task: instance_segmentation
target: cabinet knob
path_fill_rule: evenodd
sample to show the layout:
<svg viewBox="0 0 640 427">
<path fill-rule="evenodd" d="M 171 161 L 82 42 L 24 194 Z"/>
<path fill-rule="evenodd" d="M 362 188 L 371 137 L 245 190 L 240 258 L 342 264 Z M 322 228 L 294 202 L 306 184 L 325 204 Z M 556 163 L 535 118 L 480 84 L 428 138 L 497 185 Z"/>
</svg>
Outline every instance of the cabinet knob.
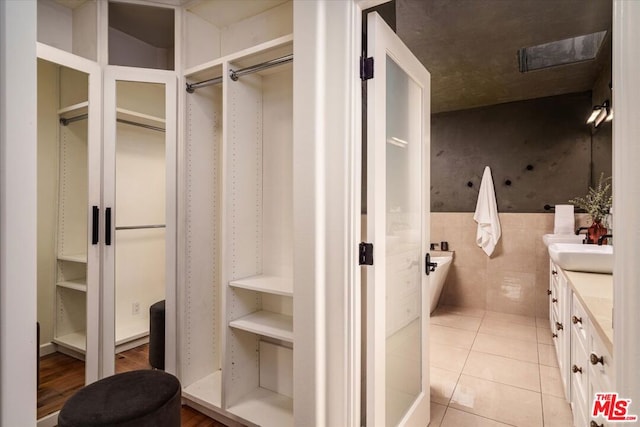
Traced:
<svg viewBox="0 0 640 427">
<path fill-rule="evenodd" d="M 552 272 L 552 275 L 557 275 L 558 274 L 556 270 L 552 270 L 551 274 Z"/>
<path fill-rule="evenodd" d="M 573 317 L 572 315 L 572 320 L 573 324 L 581 323 L 582 325 L 582 318 L 580 317 L 578 317 L 574 315 Z"/>
<path fill-rule="evenodd" d="M 599 363 L 603 365 L 604 365 L 604 363 L 603 356 L 598 357 L 595 353 L 591 353 L 590 356 L 590 362 L 592 365 L 596 365 Z"/>
<path fill-rule="evenodd" d="M 557 298 L 553 298 L 552 301 L 553 303 L 557 303 Z"/>
<path fill-rule="evenodd" d="M 556 329 L 559 330 L 563 330 L 563 324 L 559 322 L 556 322 Z"/>
<path fill-rule="evenodd" d="M 598 424 L 596 421 L 592 420 L 591 419 L 590 426 L 591 427 L 604 427 L 604 424 Z"/>
<path fill-rule="evenodd" d="M 582 374 L 582 368 L 577 366 L 577 365 L 574 364 L 572 367 L 572 372 L 574 373 L 578 373 Z"/>
<path fill-rule="evenodd" d="M 552 338 L 557 338 L 558 336 L 558 334 L 554 333 L 552 333 Z"/>
<path fill-rule="evenodd" d="M 548 291 L 547 289 L 547 295 L 551 295 L 552 293 L 553 292 L 549 289 Z"/>
</svg>

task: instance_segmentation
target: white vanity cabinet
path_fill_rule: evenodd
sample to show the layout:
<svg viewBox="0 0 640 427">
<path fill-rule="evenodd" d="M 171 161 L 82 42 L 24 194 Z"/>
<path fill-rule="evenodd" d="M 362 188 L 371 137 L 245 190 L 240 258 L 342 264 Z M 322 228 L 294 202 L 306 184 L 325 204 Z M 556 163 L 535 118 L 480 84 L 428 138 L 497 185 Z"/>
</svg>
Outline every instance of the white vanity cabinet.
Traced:
<svg viewBox="0 0 640 427">
<path fill-rule="evenodd" d="M 612 280 L 610 275 L 584 273 L 564 271 L 551 261 L 550 268 L 550 314 L 551 326 L 566 396 L 571 405 L 575 427 L 585 426 L 594 427 L 611 425 L 601 415 L 597 417 L 592 416 L 593 403 L 596 393 L 612 393 L 616 391 L 614 381 L 614 365 L 612 353 L 611 305 Z"/>
<path fill-rule="evenodd" d="M 588 355 L 589 341 L 591 336 L 589 330 L 590 323 L 585 311 L 575 294 L 573 294 L 571 304 L 571 330 L 570 373 L 570 388 L 571 404 L 574 417 L 574 424 L 577 426 L 587 425 L 586 420 L 592 398 L 589 391 L 589 378 Z"/>
<path fill-rule="evenodd" d="M 569 319 L 571 296 L 566 276 L 562 270 L 550 260 L 550 268 L 549 311 L 551 330 L 562 381 L 564 386 L 565 396 L 569 401 L 571 388 L 570 385 L 570 344 L 571 332 L 569 326 Z"/>
</svg>

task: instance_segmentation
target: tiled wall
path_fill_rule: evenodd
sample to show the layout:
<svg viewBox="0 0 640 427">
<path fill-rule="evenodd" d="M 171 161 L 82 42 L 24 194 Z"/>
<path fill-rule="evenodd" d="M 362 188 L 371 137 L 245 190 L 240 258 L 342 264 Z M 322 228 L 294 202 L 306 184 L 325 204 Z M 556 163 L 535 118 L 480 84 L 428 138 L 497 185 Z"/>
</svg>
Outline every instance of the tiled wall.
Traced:
<svg viewBox="0 0 640 427">
<path fill-rule="evenodd" d="M 553 214 L 531 213 L 502 213 L 499 216 L 503 235 L 490 259 L 475 243 L 477 224 L 473 219 L 473 213 L 433 212 L 431 216 L 431 242 L 448 241 L 450 250 L 455 252 L 454 261 L 448 275 L 440 301 L 441 304 L 479 308 L 494 311 L 532 316 L 544 317 L 548 316 L 548 297 L 546 292 L 548 288 L 549 260 L 547 249 L 542 240 L 542 235 L 553 232 Z M 584 214 L 577 214 L 575 227 L 588 225 L 588 217 Z"/>
</svg>

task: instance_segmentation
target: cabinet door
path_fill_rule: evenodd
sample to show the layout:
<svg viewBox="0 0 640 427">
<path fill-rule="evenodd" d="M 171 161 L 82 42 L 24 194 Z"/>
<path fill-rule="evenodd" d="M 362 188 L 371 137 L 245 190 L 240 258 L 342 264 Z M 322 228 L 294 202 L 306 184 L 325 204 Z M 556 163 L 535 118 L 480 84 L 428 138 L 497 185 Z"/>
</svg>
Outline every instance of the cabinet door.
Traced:
<svg viewBox="0 0 640 427">
<path fill-rule="evenodd" d="M 367 200 L 368 224 L 367 235 L 374 245 L 375 262 L 367 277 L 367 346 L 366 350 L 367 376 L 367 426 L 413 425 L 425 425 L 429 417 L 429 373 L 428 356 L 429 292 L 424 260 L 429 234 L 428 220 L 429 204 L 429 103 L 430 77 L 427 71 L 375 12 L 368 15 L 368 48 L 375 64 L 374 77 L 367 82 Z M 403 271 L 391 268 L 396 252 L 386 245 L 387 237 L 401 242 L 393 247 L 401 247 L 405 261 Z M 396 283 L 399 276 L 412 282 L 412 296 L 407 296 L 397 290 L 388 289 L 387 282 Z M 407 305 L 407 297 L 415 304 Z"/>
<path fill-rule="evenodd" d="M 149 337 L 150 325 L 149 306 L 165 299 L 165 370 L 175 372 L 176 225 L 176 80 L 173 72 L 110 66 L 106 68 L 104 86 L 105 93 L 104 200 L 106 219 L 105 232 L 103 304 L 104 315 L 103 330 L 103 376 L 128 370 L 148 367 L 130 362 L 129 353 L 123 353 L 137 348 L 142 354 L 141 361 L 146 362 L 144 345 Z"/>
<path fill-rule="evenodd" d="M 38 419 L 60 409 L 65 400 L 82 386 L 98 379 L 99 353 L 99 284 L 100 237 L 97 229 L 100 214 L 101 137 L 101 73 L 98 64 L 67 52 L 42 44 L 38 44 L 38 263 L 38 320 L 40 328 L 39 357 L 48 357 L 38 366 L 46 375 L 41 376 L 38 404 Z M 64 387 L 60 386 L 63 377 Z"/>
</svg>

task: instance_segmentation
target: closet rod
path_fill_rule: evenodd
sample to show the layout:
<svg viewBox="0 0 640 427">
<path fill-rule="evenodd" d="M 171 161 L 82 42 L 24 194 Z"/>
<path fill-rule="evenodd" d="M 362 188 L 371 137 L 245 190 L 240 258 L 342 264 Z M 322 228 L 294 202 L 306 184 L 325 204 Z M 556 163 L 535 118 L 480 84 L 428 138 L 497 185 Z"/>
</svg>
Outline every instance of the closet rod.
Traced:
<svg viewBox="0 0 640 427">
<path fill-rule="evenodd" d="M 125 230 L 146 229 L 154 229 L 163 228 L 167 227 L 163 224 L 154 224 L 152 225 L 129 226 L 118 226 L 114 229 L 119 230 Z"/>
<path fill-rule="evenodd" d="M 293 59 L 293 53 L 282 57 L 237 70 L 229 69 L 229 76 L 233 81 L 237 81 L 241 76 L 264 70 L 270 68 L 291 62 Z M 186 86 L 186 90 L 188 93 L 192 93 L 199 88 L 217 84 L 222 82 L 223 78 L 222 76 L 191 84 L 187 83 Z"/>
<path fill-rule="evenodd" d="M 154 126 L 135 122 L 123 119 L 116 119 L 116 121 L 122 123 L 140 127 L 157 131 L 161 132 L 165 132 L 164 128 Z M 74 117 L 66 118 L 60 118 L 59 120 L 61 125 L 66 126 L 71 123 L 78 121 L 83 120 L 88 118 L 88 114 L 83 114 Z"/>
</svg>

